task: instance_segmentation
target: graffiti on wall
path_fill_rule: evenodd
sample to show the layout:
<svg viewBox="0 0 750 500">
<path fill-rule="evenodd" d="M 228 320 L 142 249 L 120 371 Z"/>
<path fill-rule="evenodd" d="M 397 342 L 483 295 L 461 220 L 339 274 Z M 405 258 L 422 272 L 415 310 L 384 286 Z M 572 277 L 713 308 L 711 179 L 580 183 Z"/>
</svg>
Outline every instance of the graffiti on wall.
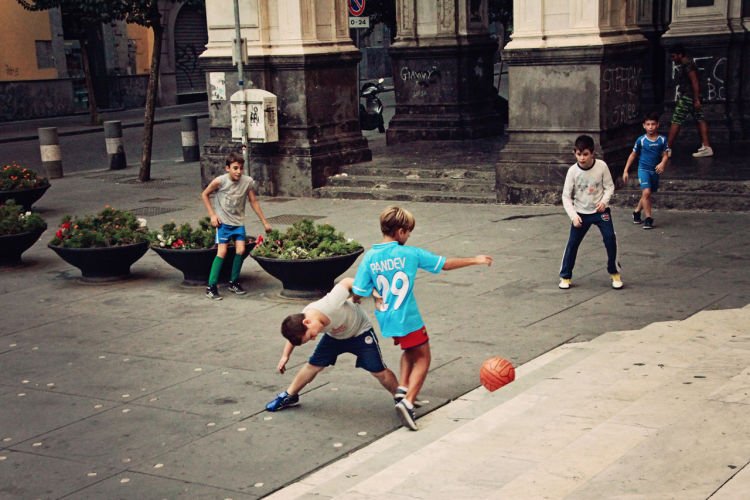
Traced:
<svg viewBox="0 0 750 500">
<path fill-rule="evenodd" d="M 641 116 L 640 105 L 641 83 L 642 67 L 638 64 L 622 65 L 607 66 L 603 68 L 601 86 L 603 105 L 602 109 L 606 114 L 607 126 L 614 127 L 637 122 Z"/>
<path fill-rule="evenodd" d="M 721 101 L 726 100 L 726 94 L 725 83 L 727 71 L 727 57 L 717 57 L 709 55 L 710 56 L 694 57 L 693 59 L 697 68 L 702 100 L 707 101 Z M 674 100 L 676 101 L 685 91 L 676 82 L 678 75 L 678 65 L 672 62 L 671 71 L 671 77 L 674 88 Z"/>
<path fill-rule="evenodd" d="M 48 81 L 30 82 L 0 82 L 0 122 L 6 121 L 37 118 L 70 114 L 74 112 L 72 97 L 72 85 L 70 80 L 62 79 L 52 82 Z"/>
<path fill-rule="evenodd" d="M 407 66 L 402 66 L 399 72 L 400 79 L 406 84 L 417 85 L 407 90 L 413 98 L 427 97 L 430 85 L 439 83 L 441 75 L 440 71 L 436 66 L 432 66 L 430 69 L 422 70 L 413 69 Z"/>
<path fill-rule="evenodd" d="M 205 47 L 199 47 L 192 44 L 180 45 L 175 48 L 175 67 L 178 74 L 178 80 L 181 77 L 186 81 L 190 89 L 197 89 L 202 90 L 204 85 L 203 78 L 203 74 L 199 66 L 198 57 L 203 51 Z"/>
<path fill-rule="evenodd" d="M 10 66 L 7 64 L 5 64 L 5 75 L 8 76 L 18 77 L 20 74 L 20 70 L 18 67 L 14 67 Z"/>
</svg>

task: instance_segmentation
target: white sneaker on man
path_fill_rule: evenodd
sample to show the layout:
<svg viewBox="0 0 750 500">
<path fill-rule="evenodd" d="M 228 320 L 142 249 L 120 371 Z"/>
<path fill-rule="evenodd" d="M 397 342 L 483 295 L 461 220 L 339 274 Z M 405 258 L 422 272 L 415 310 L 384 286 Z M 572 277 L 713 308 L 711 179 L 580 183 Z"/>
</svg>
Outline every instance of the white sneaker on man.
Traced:
<svg viewBox="0 0 750 500">
<path fill-rule="evenodd" d="M 692 154 L 692 156 L 696 158 L 705 157 L 709 157 L 713 156 L 713 149 L 709 146 L 701 145 L 701 146 L 697 151 Z"/>
</svg>

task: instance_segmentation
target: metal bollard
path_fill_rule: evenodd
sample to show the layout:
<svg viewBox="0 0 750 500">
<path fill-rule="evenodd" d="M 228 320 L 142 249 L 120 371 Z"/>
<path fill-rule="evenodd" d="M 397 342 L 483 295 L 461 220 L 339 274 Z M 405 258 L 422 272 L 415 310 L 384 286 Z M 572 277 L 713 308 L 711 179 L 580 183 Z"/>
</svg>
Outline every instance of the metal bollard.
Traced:
<svg viewBox="0 0 750 500">
<path fill-rule="evenodd" d="M 181 131 L 183 158 L 184 162 L 194 162 L 200 160 L 200 156 L 198 140 L 198 134 L 197 115 L 186 115 L 181 117 Z"/>
<path fill-rule="evenodd" d="M 124 169 L 127 167 L 126 156 L 123 143 L 121 121 L 104 121 L 104 130 L 106 146 L 106 150 L 109 156 L 110 164 L 110 169 L 115 170 Z"/>
<path fill-rule="evenodd" d="M 38 133 L 40 148 L 40 152 L 42 163 L 48 178 L 59 178 L 63 177 L 63 169 L 58 135 L 56 127 L 38 128 Z"/>
</svg>

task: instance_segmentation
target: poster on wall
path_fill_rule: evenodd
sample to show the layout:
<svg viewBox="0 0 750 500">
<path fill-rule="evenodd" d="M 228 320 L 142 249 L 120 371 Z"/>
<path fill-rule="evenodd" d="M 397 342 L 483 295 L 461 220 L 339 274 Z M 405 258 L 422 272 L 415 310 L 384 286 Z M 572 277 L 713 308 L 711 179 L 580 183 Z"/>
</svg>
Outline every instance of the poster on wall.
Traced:
<svg viewBox="0 0 750 500">
<path fill-rule="evenodd" d="M 219 101 L 226 101 L 226 80 L 224 72 L 211 72 L 209 75 L 210 99 L 212 102 Z"/>
</svg>

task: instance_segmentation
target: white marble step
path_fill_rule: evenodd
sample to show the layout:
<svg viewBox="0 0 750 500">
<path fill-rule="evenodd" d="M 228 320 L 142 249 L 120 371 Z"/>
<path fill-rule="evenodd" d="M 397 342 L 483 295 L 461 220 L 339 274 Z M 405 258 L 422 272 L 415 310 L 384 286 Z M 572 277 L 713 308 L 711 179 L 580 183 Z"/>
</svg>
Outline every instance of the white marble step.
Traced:
<svg viewBox="0 0 750 500">
<path fill-rule="evenodd" d="M 747 424 L 750 413 L 750 320 L 750 308 L 723 311 L 704 311 L 683 321 L 656 323 L 637 331 L 607 333 L 590 342 L 564 345 L 518 368 L 516 382 L 491 394 L 480 388 L 418 420 L 420 431 L 412 432 L 402 429 L 278 492 L 269 498 L 353 498 L 357 499 L 404 498 L 676 498 L 748 498 L 750 490 L 750 432 Z"/>
</svg>

